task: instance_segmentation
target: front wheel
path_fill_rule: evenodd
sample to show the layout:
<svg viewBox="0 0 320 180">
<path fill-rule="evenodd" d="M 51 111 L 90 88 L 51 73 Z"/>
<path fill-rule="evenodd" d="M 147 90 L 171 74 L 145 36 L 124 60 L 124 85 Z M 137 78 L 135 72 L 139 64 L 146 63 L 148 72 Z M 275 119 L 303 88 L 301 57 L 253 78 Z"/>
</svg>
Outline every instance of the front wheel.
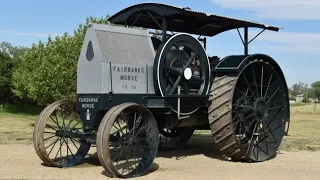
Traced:
<svg viewBox="0 0 320 180">
<path fill-rule="evenodd" d="M 75 108 L 74 103 L 65 101 L 58 101 L 47 106 L 41 113 L 38 118 L 34 128 L 33 137 L 33 141 L 34 147 L 36 152 L 39 157 L 46 165 L 56 167 L 67 167 L 74 166 L 78 164 L 84 159 L 87 154 L 89 150 L 91 145 L 83 140 L 72 136 L 69 134 L 79 134 L 84 133 L 83 130 L 82 122 L 79 115 L 75 112 Z"/>
<path fill-rule="evenodd" d="M 113 177 L 126 178 L 140 176 L 146 173 L 146 172 L 151 166 L 156 156 L 158 147 L 158 128 L 155 119 L 149 110 L 144 107 L 134 103 L 124 103 L 110 109 L 103 118 L 98 129 L 97 140 L 97 152 L 99 160 L 106 171 L 106 176 Z"/>
</svg>

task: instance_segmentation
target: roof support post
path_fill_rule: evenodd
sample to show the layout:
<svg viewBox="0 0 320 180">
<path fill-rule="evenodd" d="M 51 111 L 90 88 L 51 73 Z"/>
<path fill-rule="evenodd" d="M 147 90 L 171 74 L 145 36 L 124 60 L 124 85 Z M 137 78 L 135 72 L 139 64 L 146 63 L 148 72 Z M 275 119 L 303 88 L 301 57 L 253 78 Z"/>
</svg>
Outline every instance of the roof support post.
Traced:
<svg viewBox="0 0 320 180">
<path fill-rule="evenodd" d="M 165 17 L 162 17 L 162 41 L 163 43 L 166 39 L 167 24 Z"/>
<path fill-rule="evenodd" d="M 248 36 L 248 27 L 244 27 L 244 43 L 243 41 L 244 45 L 244 55 L 248 55 L 248 43 L 249 45 Z"/>
</svg>

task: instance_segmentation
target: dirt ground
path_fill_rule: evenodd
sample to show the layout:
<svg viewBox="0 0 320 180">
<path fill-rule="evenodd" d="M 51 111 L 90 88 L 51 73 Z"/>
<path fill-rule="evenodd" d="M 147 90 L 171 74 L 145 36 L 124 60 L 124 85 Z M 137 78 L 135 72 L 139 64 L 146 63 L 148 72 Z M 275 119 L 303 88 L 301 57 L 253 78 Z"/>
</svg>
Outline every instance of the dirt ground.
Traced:
<svg viewBox="0 0 320 180">
<path fill-rule="evenodd" d="M 309 151 L 291 152 L 281 152 L 273 159 L 260 163 L 251 163 L 231 162 L 226 160 L 209 144 L 199 144 L 190 146 L 184 150 L 178 150 L 166 152 L 160 152 L 148 174 L 135 179 L 159 180 L 180 179 L 186 180 L 207 179 L 225 179 L 230 180 L 234 179 L 241 180 L 241 179 L 248 180 L 268 180 L 272 179 L 283 180 L 302 180 L 306 179 L 311 180 L 315 179 L 320 179 L 320 151 L 313 152 Z M 44 166 L 34 151 L 32 144 L 26 145 L 20 144 L 9 144 L 5 145 L 0 145 L 0 179 L 39 179 L 43 180 L 50 179 L 66 179 L 70 180 L 89 179 L 110 179 L 103 174 L 104 169 L 100 164 L 95 153 L 96 149 L 93 147 L 90 152 L 91 156 L 86 159 L 83 164 L 74 167 L 62 169 L 49 167 Z"/>
</svg>

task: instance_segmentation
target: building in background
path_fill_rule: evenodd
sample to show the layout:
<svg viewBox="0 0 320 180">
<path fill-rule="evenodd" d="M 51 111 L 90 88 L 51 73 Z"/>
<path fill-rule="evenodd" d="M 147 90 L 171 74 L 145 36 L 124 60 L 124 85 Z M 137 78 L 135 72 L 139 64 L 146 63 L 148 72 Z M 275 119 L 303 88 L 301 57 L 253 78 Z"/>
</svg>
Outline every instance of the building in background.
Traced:
<svg viewBox="0 0 320 180">
<path fill-rule="evenodd" d="M 299 94 L 295 96 L 297 97 L 295 99 L 297 103 L 300 102 L 302 102 L 304 97 L 304 95 L 303 94 Z"/>
</svg>

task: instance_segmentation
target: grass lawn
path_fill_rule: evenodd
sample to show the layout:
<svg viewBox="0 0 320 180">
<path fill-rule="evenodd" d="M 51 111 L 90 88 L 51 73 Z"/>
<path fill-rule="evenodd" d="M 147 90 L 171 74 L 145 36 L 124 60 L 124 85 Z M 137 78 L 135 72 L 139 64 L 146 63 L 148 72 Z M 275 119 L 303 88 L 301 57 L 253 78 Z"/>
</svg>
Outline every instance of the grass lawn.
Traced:
<svg viewBox="0 0 320 180">
<path fill-rule="evenodd" d="M 314 103 L 309 105 L 296 105 L 291 106 L 291 120 L 289 132 L 289 136 L 284 137 L 280 149 L 287 150 L 320 150 L 320 105 L 317 104 L 318 107 L 314 110 Z"/>
<path fill-rule="evenodd" d="M 289 132 L 289 136 L 285 136 L 280 147 L 280 150 L 287 150 L 291 151 L 298 150 L 320 150 L 320 104 L 315 111 L 313 103 L 309 105 L 301 104 L 295 104 L 291 106 L 291 120 Z M 42 109 L 35 107 L 20 105 L 16 106 L 16 107 L 0 105 L 0 144 L 23 143 L 32 143 L 32 139 L 33 127 L 36 119 L 38 115 Z M 196 131 L 193 139 L 202 138 L 210 140 L 211 138 L 210 131 Z M 201 135 L 202 137 L 197 136 Z"/>
<path fill-rule="evenodd" d="M 27 105 L 18 105 L 14 107 L 5 105 L 0 105 L 0 144 L 23 143 L 32 143 L 32 139 L 33 127 L 38 114 L 41 112 L 41 109 L 36 107 L 31 107 Z"/>
</svg>

